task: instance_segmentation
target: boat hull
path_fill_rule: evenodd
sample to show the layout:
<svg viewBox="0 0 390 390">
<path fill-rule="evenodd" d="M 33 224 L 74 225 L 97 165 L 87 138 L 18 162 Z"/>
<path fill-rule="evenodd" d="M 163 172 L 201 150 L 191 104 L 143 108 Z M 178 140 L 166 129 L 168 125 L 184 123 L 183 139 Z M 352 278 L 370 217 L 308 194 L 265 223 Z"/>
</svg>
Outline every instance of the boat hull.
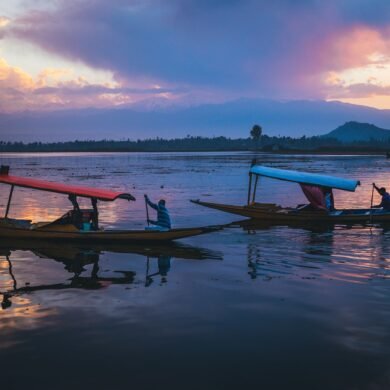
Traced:
<svg viewBox="0 0 390 390">
<path fill-rule="evenodd" d="M 172 229 L 168 231 L 138 230 L 116 230 L 82 231 L 75 229 L 67 229 L 66 226 L 53 226 L 48 229 L 33 229 L 13 226 L 2 219 L 0 222 L 0 237 L 4 238 L 13 239 L 64 241 L 121 243 L 154 242 L 166 242 L 195 236 L 213 232 L 220 230 L 222 227 L 218 226 L 196 227 L 192 228 Z"/>
<path fill-rule="evenodd" d="M 199 205 L 229 213 L 238 215 L 266 222 L 286 224 L 319 222 L 324 223 L 353 224 L 382 223 L 390 223 L 390 211 L 385 211 L 377 209 L 350 209 L 338 210 L 330 213 L 323 211 L 314 211 L 316 210 L 307 211 L 290 208 L 284 208 L 270 204 L 254 204 L 246 206 L 240 206 L 207 202 L 197 200 L 192 202 Z"/>
</svg>

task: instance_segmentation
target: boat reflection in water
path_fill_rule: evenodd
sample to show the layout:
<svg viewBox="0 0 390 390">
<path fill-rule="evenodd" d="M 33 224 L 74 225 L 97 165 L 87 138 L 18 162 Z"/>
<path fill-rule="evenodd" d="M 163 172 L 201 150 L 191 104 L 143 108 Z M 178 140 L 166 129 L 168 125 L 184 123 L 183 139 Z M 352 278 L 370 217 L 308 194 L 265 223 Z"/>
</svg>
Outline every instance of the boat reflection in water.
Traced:
<svg viewBox="0 0 390 390">
<path fill-rule="evenodd" d="M 243 230 L 249 235 L 247 245 L 248 275 L 253 279 L 261 278 L 267 281 L 277 278 L 292 278 L 307 279 L 336 280 L 348 283 L 365 283 L 374 279 L 387 279 L 390 268 L 390 264 L 388 260 L 390 251 L 389 230 L 387 226 L 357 226 L 310 224 L 302 224 L 293 230 L 286 226 L 274 225 L 254 220 L 237 221 L 233 226 Z"/>
<path fill-rule="evenodd" d="M 101 255 L 108 253 L 129 254 L 145 256 L 146 264 L 145 287 L 150 286 L 157 275 L 161 276 L 161 283 L 167 283 L 167 275 L 171 268 L 171 258 L 180 259 L 203 260 L 209 259 L 216 260 L 222 260 L 222 255 L 218 252 L 197 247 L 173 243 L 156 246 L 118 245 L 104 245 L 84 246 L 69 244 L 54 244 L 39 242 L 15 241 L 0 245 L 0 256 L 5 259 L 5 266 L 0 267 L 0 276 L 7 271 L 9 278 L 7 288 L 0 292 L 2 296 L 1 308 L 5 310 L 11 307 L 13 297 L 45 290 L 83 289 L 87 290 L 102 289 L 114 284 L 134 284 L 136 272 L 127 270 L 114 270 L 115 276 L 99 276 L 99 262 Z M 13 253 L 19 251 L 28 251 L 39 258 L 53 260 L 64 264 L 64 269 L 72 276 L 63 282 L 48 284 L 26 284 L 19 287 L 18 277 L 13 267 L 12 258 Z M 152 271 L 151 259 L 157 259 L 157 271 Z M 87 266 L 91 268 L 90 273 L 86 276 Z M 45 267 L 44 262 L 41 267 Z"/>
</svg>

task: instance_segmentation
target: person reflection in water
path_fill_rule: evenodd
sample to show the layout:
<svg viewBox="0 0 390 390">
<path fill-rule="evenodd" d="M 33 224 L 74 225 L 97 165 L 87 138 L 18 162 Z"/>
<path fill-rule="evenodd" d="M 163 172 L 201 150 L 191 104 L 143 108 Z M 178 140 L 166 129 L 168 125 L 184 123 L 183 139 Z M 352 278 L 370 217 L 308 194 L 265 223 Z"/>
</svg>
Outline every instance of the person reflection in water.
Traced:
<svg viewBox="0 0 390 390">
<path fill-rule="evenodd" d="M 157 211 L 157 221 L 155 221 L 148 219 L 148 222 L 152 224 L 167 230 L 171 230 L 171 222 L 169 213 L 166 207 L 166 202 L 162 199 L 156 204 L 150 201 L 149 197 L 145 194 L 144 196 L 147 204 L 152 208 Z"/>
<path fill-rule="evenodd" d="M 377 187 L 375 183 L 373 183 L 373 186 L 377 192 L 381 195 L 382 199 L 380 204 L 379 205 L 371 206 L 374 208 L 382 208 L 385 210 L 390 211 L 390 194 L 385 190 L 387 189 L 383 187 L 381 188 Z"/>
<path fill-rule="evenodd" d="M 171 264 L 171 256 L 166 256 L 160 255 L 158 258 L 158 272 L 152 274 L 148 274 L 147 277 L 146 287 L 150 286 L 153 281 L 153 277 L 159 275 L 161 276 L 161 284 L 167 283 L 167 277 L 169 270 L 170 272 Z"/>
<path fill-rule="evenodd" d="M 171 257 L 169 256 L 159 256 L 158 261 L 158 265 L 159 273 L 161 276 L 161 281 L 162 283 L 166 283 L 167 281 L 167 275 L 169 271 L 171 266 L 170 261 L 171 263 Z"/>
</svg>

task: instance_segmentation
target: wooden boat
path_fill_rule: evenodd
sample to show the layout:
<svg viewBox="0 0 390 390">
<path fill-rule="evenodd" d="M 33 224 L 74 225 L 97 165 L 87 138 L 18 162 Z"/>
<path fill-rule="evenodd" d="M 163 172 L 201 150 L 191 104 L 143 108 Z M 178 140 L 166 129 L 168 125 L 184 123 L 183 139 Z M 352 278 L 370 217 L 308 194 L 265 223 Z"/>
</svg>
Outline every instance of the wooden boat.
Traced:
<svg viewBox="0 0 390 390">
<path fill-rule="evenodd" d="M 327 208 L 324 194 L 329 193 L 333 199 L 332 189 L 337 189 L 354 192 L 360 181 L 329 176 L 289 170 L 285 170 L 261 166 L 257 165 L 253 165 L 249 173 L 249 183 L 247 204 L 242 206 L 192 200 L 193 203 L 210 208 L 259 220 L 266 222 L 285 224 L 314 223 L 319 222 L 323 223 L 354 224 L 381 223 L 390 222 L 390 211 L 379 208 L 357 209 L 339 209 Z M 301 205 L 294 208 L 290 207 L 283 207 L 279 205 L 271 203 L 260 203 L 256 202 L 256 192 L 258 181 L 260 176 L 293 182 L 300 184 L 305 194 L 309 201 L 309 204 Z"/>
<path fill-rule="evenodd" d="M 204 234 L 220 230 L 221 226 L 214 226 L 181 228 L 166 230 L 105 230 L 99 227 L 97 201 L 113 201 L 117 199 L 136 200 L 131 194 L 87 187 L 74 186 L 9 175 L 9 166 L 0 166 L 0 183 L 11 185 L 9 197 L 4 218 L 0 218 L 0 237 L 10 239 L 49 240 L 63 240 L 93 242 L 122 242 L 126 243 L 170 241 Z M 69 211 L 60 218 L 51 222 L 45 222 L 33 223 L 29 220 L 12 219 L 8 217 L 15 186 L 46 191 L 68 195 L 74 209 Z M 92 209 L 80 209 L 76 197 L 82 197 L 91 199 Z"/>
</svg>

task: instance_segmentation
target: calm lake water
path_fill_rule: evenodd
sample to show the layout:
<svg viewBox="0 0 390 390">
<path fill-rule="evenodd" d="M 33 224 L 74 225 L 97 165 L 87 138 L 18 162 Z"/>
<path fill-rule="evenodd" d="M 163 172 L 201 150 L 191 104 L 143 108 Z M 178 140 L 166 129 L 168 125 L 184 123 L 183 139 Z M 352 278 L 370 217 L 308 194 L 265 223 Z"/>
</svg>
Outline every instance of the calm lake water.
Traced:
<svg viewBox="0 0 390 390">
<path fill-rule="evenodd" d="M 1 241 L 0 252 L 0 362 L 1 383 L 6 390 L 23 388 L 44 389 L 94 388 L 109 389 L 225 389 L 230 388 L 283 389 L 388 389 L 390 385 L 390 231 L 379 227 L 328 228 L 248 227 L 233 226 L 220 232 L 184 240 L 175 246 L 85 247 L 75 245 L 17 244 Z M 136 202 L 119 201 L 100 205 L 100 218 L 106 227 L 141 228 L 145 226 L 144 192 L 154 200 L 165 198 L 175 226 L 205 225 L 238 221 L 239 217 L 200 207 L 188 201 L 197 198 L 235 204 L 245 204 L 250 161 L 254 156 L 249 153 L 152 153 L 148 154 L 2 154 L 0 164 L 10 164 L 12 174 L 63 182 L 129 191 L 137 198 Z M 370 207 L 371 182 L 390 187 L 389 176 L 390 161 L 378 156 L 337 156 L 257 155 L 259 162 L 279 168 L 295 169 L 360 179 L 362 184 L 355 193 L 335 192 L 336 207 Z M 58 217 L 71 208 L 65 196 L 17 188 L 9 217 L 44 221 Z M 261 179 L 257 200 L 292 205 L 305 202 L 298 186 L 290 183 Z M 4 213 L 9 187 L 2 185 L 0 189 L 0 212 Z"/>
</svg>

